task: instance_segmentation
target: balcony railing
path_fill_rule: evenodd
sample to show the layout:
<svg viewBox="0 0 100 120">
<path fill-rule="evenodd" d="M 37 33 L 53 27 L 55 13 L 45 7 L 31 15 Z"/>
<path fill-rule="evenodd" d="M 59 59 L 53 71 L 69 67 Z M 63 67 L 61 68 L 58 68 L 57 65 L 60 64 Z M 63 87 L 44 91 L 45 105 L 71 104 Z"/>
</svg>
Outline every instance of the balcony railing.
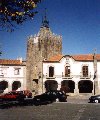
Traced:
<svg viewBox="0 0 100 120">
<path fill-rule="evenodd" d="M 55 75 L 52 77 L 50 77 L 50 76 L 46 74 L 46 75 L 43 76 L 47 79 L 53 79 L 57 78 L 68 79 L 72 79 L 74 77 L 71 75 Z"/>
<path fill-rule="evenodd" d="M 73 77 L 73 76 L 69 74 L 70 75 L 62 75 L 62 79 L 72 79 Z"/>
<path fill-rule="evenodd" d="M 47 75 L 43 75 L 44 78 L 49 79 L 56 79 L 56 78 L 69 79 L 77 78 L 84 79 L 89 79 L 93 77 L 93 74 L 92 76 L 90 72 L 88 75 L 84 75 L 81 73 L 76 75 L 71 73 L 72 74 L 66 75 L 61 74 L 63 75 L 55 75 L 52 77 L 50 77 L 50 76 L 46 74 Z"/>
<path fill-rule="evenodd" d="M 83 75 L 85 74 L 80 73 L 80 79 L 90 79 L 91 77 L 91 73 L 87 74 Z"/>
<path fill-rule="evenodd" d="M 57 76 L 50 77 L 52 76 L 46 75 L 46 77 L 45 75 L 46 79 L 55 79 L 56 77 Z"/>
<path fill-rule="evenodd" d="M 4 75 L 2 74 L 0 74 L 0 77 L 4 77 Z"/>
</svg>

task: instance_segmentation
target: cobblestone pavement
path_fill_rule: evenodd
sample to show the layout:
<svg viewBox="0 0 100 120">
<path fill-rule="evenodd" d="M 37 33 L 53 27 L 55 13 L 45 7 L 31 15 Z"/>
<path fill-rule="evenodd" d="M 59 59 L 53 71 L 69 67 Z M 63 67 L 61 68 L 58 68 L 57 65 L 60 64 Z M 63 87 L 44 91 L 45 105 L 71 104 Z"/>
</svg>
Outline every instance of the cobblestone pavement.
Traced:
<svg viewBox="0 0 100 120">
<path fill-rule="evenodd" d="M 55 103 L 46 105 L 36 106 L 32 105 L 34 106 L 18 106 L 4 109 L 0 109 L 0 119 L 3 120 L 100 120 L 100 104 L 94 103 L 87 103 L 88 99 L 78 99 L 68 98 L 68 102 L 66 103 Z"/>
<path fill-rule="evenodd" d="M 84 96 L 86 97 L 82 96 L 77 96 L 79 97 L 75 96 L 77 97 L 72 96 L 68 96 L 67 101 L 68 103 L 81 104 L 87 104 L 89 101 L 89 97 L 88 97 Z"/>
</svg>

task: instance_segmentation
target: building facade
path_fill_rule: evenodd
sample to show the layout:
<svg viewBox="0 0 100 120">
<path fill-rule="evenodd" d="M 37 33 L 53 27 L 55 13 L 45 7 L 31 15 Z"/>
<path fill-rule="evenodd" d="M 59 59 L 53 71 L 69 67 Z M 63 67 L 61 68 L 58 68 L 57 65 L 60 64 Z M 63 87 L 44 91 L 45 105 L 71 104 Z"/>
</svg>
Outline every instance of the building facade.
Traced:
<svg viewBox="0 0 100 120">
<path fill-rule="evenodd" d="M 33 36 L 32 35 L 28 38 L 27 45 L 26 65 L 26 85 L 27 89 L 31 90 L 34 94 L 40 94 L 48 90 L 63 90 L 71 95 L 88 94 L 98 94 L 100 90 L 100 71 L 100 54 L 96 55 L 95 54 L 85 55 L 72 55 L 74 56 L 66 55 L 62 55 L 62 37 L 58 35 L 55 35 L 51 30 L 49 26 L 49 22 L 47 19 L 46 15 L 45 15 L 42 21 L 42 24 L 38 33 L 39 34 L 37 34 Z"/>
<path fill-rule="evenodd" d="M 47 19 L 46 15 L 45 15 L 42 21 L 42 26 L 41 24 L 40 30 L 37 35 L 31 36 L 28 38 L 27 47 L 26 65 L 26 73 L 27 85 L 27 89 L 31 90 L 35 94 L 43 93 L 42 92 L 42 80 L 43 66 L 42 62 L 44 59 L 48 59 L 52 56 L 56 55 L 57 54 L 62 54 L 62 37 L 59 35 L 55 35 L 51 30 L 49 26 L 49 21 Z"/>
<path fill-rule="evenodd" d="M 48 90 L 62 90 L 69 94 L 70 95 L 85 95 L 89 94 L 91 95 L 96 94 L 100 94 L 100 54 L 94 55 L 96 54 L 91 54 L 87 55 L 72 55 L 74 56 L 66 55 L 57 55 L 50 58 L 51 59 L 45 60 L 43 62 L 43 77 L 42 82 L 43 80 L 43 87 L 42 85 L 43 92 L 47 91 Z"/>
<path fill-rule="evenodd" d="M 26 61 L 18 60 L 14 60 L 0 59 L 0 93 L 4 93 L 14 90 L 21 90 L 26 89 Z"/>
</svg>

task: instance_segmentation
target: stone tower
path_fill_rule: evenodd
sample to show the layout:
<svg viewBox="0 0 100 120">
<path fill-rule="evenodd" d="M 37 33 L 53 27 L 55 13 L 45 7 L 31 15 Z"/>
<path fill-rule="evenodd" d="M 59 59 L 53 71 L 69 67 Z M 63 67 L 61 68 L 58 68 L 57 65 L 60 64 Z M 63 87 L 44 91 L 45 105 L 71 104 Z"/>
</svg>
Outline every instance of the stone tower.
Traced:
<svg viewBox="0 0 100 120">
<path fill-rule="evenodd" d="M 42 81 L 43 76 L 42 73 L 42 61 L 45 59 L 47 59 L 57 54 L 62 54 L 62 37 L 54 34 L 50 29 L 49 25 L 49 21 L 47 19 L 46 14 L 43 18 L 41 28 L 40 26 L 40 30 L 37 35 L 31 36 L 28 38 L 27 47 L 26 66 L 27 70 L 25 71 L 27 71 L 26 75 L 27 81 L 27 89 L 31 90 L 32 91 L 36 93 L 34 94 L 38 94 L 42 93 L 42 84 L 43 86 Z"/>
</svg>

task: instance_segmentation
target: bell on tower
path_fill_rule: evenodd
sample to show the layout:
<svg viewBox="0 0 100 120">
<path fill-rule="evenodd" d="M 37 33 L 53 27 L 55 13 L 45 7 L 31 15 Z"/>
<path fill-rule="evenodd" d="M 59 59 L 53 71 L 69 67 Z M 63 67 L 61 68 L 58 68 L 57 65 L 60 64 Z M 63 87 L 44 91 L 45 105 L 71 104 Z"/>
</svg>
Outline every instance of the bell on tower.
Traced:
<svg viewBox="0 0 100 120">
<path fill-rule="evenodd" d="M 45 10 L 45 15 L 42 19 L 42 26 L 40 27 L 44 27 L 49 28 L 49 21 L 47 20 L 46 11 L 46 7 Z"/>
</svg>

